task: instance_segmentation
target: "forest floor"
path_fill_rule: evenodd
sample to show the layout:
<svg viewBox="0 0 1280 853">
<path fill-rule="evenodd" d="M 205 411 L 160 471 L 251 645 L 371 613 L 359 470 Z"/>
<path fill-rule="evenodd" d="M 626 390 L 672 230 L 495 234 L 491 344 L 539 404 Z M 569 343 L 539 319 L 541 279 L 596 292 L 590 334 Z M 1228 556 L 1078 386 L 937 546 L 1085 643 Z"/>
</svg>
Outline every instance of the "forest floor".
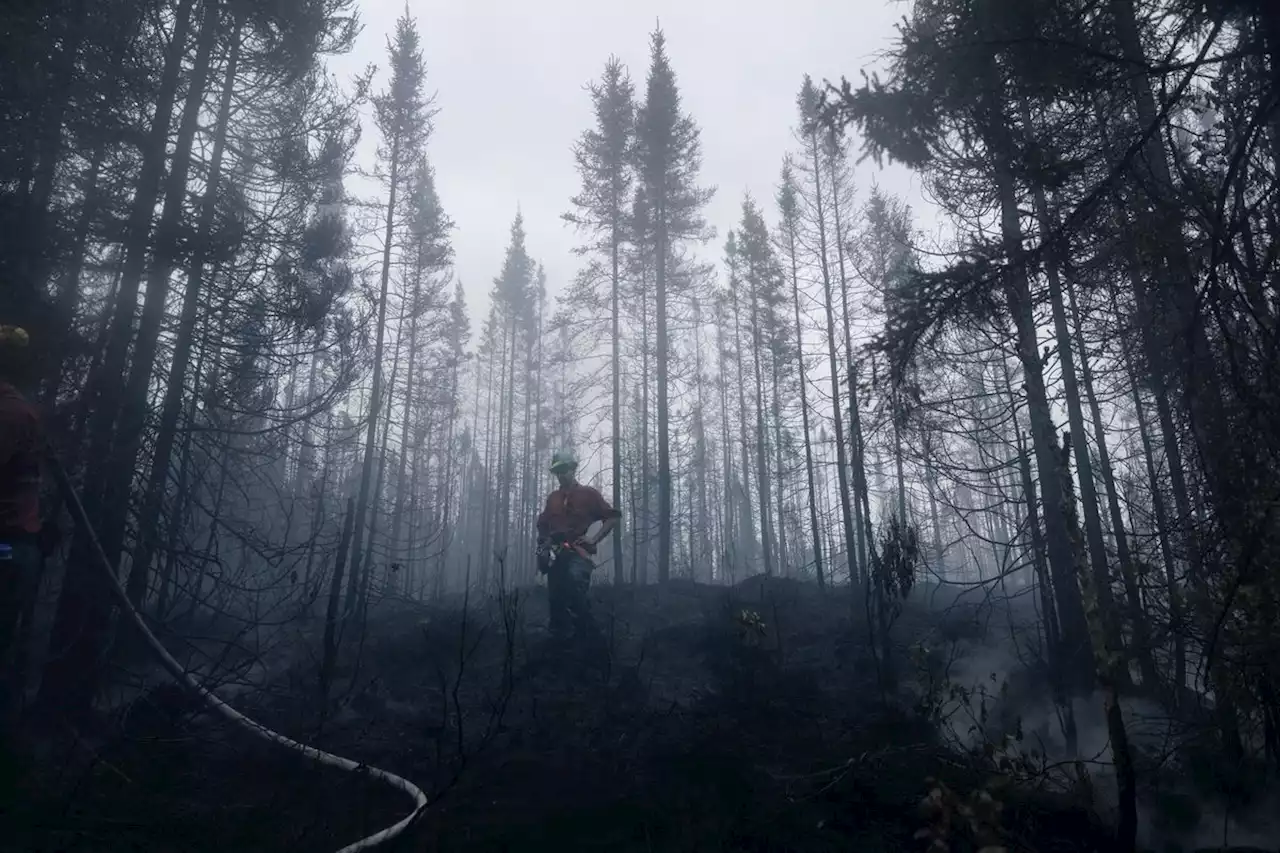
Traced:
<svg viewBox="0 0 1280 853">
<path fill-rule="evenodd" d="M 406 838 L 380 849 L 450 851 L 903 851 L 924 849 L 921 803 L 937 778 L 965 798 L 993 775 L 940 741 L 935 727 L 897 702 L 883 701 L 863 621 L 845 591 L 827 594 L 799 582 L 753 578 L 729 589 L 676 581 L 661 587 L 593 589 L 594 612 L 607 638 L 595 655 L 568 655 L 552 646 L 545 632 L 545 588 L 533 588 L 499 601 L 423 605 L 389 599 L 370 609 L 365 643 L 347 642 L 329 704 L 317 700 L 318 621 L 305 622 L 267 654 L 231 650 L 221 661 L 241 682 L 218 690 L 239 708 L 292 737 L 405 776 L 429 793 L 433 805 Z M 410 807 L 406 796 L 351 773 L 327 769 L 236 732 L 171 686 L 145 688 L 115 709 L 102 732 L 52 739 L 0 796 L 8 803 L 0 850 L 36 851 L 332 851 L 401 818 Z M 1000 794 L 1005 847 L 1046 853 L 1110 849 L 1106 832 L 1087 808 L 1029 794 Z M 936 613 L 910 604 L 894 632 L 903 647 L 937 627 Z M 960 826 L 951 841 L 952 851 L 976 850 L 974 834 Z"/>
</svg>

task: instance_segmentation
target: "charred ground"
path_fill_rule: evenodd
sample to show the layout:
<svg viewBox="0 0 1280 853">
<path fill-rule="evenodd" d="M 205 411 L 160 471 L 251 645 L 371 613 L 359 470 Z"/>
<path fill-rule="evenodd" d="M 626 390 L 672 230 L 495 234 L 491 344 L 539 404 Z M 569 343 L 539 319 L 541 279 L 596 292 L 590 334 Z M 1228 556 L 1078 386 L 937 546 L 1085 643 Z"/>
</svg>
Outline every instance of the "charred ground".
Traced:
<svg viewBox="0 0 1280 853">
<path fill-rule="evenodd" d="M 435 607 L 389 600 L 371 609 L 366 643 L 342 660 L 337 688 L 323 715 L 317 712 L 314 631 L 306 627 L 265 654 L 227 643 L 216 670 L 238 707 L 294 737 L 404 775 L 431 793 L 434 805 L 399 850 L 577 850 L 890 851 L 924 849 L 938 810 L 952 810 L 950 850 L 976 849 L 992 831 L 1012 850 L 1107 850 L 1108 830 L 1084 803 L 1024 786 L 999 786 L 995 764 L 949 743 L 905 691 L 885 697 L 860 619 L 846 590 L 823 593 L 808 584 L 757 578 L 727 589 L 676 581 L 663 587 L 597 589 L 592 597 L 607 640 L 598 654 L 569 656 L 551 646 L 543 630 L 546 591 L 534 588 L 494 599 L 444 602 Z M 20 770 L 14 829 L 4 834 L 6 850 L 160 851 L 334 849 L 399 818 L 408 806 L 404 798 L 357 776 L 316 767 L 230 730 L 174 687 L 146 687 L 104 716 L 99 732 L 43 734 L 39 770 Z M 909 647 L 981 631 L 982 606 L 954 601 L 943 616 L 912 603 L 895 629 L 895 653 L 906 660 Z M 985 820 L 983 792 L 995 781 L 991 799 L 1002 804 L 1000 817 Z M 934 812 L 921 804 L 936 789 Z"/>
</svg>

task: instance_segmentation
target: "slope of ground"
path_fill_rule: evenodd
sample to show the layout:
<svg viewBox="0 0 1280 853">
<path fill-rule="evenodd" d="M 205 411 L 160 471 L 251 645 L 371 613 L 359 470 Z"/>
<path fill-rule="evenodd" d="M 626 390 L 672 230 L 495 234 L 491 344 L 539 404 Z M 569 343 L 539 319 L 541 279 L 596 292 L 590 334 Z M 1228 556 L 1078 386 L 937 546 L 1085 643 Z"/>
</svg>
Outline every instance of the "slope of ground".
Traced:
<svg viewBox="0 0 1280 853">
<path fill-rule="evenodd" d="M 756 578 L 729 589 L 675 581 L 663 588 L 597 588 L 592 597 L 605 639 L 592 650 L 560 650 L 545 635 L 546 593 L 540 587 L 483 603 L 451 601 L 433 607 L 389 600 L 371 609 L 365 643 L 348 643 L 329 704 L 316 696 L 314 625 L 301 631 L 291 664 L 259 668 L 260 689 L 239 691 L 237 706 L 294 737 L 399 773 L 428 790 L 435 803 L 410 837 L 387 849 L 457 851 L 893 851 L 923 849 L 921 801 L 936 776 L 964 797 L 987 780 L 939 743 L 930 725 L 882 698 L 859 609 L 845 591 L 826 592 L 795 582 Z M 404 815 L 406 800 L 357 776 L 315 767 L 228 730 L 173 687 L 149 689 L 89 742 L 46 741 L 41 759 L 9 801 L 0 849 L 28 851 L 258 851 L 335 849 Z M 1059 851 L 1107 849 L 1105 832 L 1082 810 L 1002 795 L 1008 849 Z M 902 645 L 937 625 L 937 615 L 910 606 L 897 628 Z M 959 826 L 950 849 L 969 850 L 975 834 Z"/>
</svg>

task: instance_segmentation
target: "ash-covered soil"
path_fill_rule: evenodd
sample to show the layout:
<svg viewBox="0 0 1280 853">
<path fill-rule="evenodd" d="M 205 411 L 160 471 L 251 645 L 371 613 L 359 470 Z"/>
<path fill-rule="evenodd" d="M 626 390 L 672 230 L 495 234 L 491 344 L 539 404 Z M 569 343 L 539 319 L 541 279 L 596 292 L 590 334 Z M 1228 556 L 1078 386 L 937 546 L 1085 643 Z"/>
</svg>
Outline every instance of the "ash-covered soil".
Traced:
<svg viewBox="0 0 1280 853">
<path fill-rule="evenodd" d="M 660 588 L 595 588 L 591 596 L 604 639 L 595 647 L 565 650 L 552 644 L 545 633 L 546 591 L 539 587 L 496 599 L 418 604 L 387 599 L 370 609 L 364 644 L 347 636 L 329 703 L 319 700 L 316 675 L 322 625 L 311 619 L 290 627 L 269 651 L 222 653 L 221 668 L 238 672 L 240 683 L 220 690 L 240 709 L 298 740 L 404 775 L 432 795 L 432 808 L 404 839 L 380 849 L 403 851 L 922 851 L 920 805 L 936 777 L 964 797 L 989 781 L 990 773 L 944 744 L 902 696 L 885 697 L 868 644 L 864 608 L 847 593 L 779 579 L 752 578 L 730 589 L 676 581 Z M 20 765 L 6 770 L 0 849 L 19 851 L 228 851 L 335 850 L 402 817 L 410 805 L 404 796 L 354 774 L 323 768 L 234 730 L 175 688 L 150 681 L 126 701 L 117 701 L 95 732 L 41 732 Z M 1063 801 L 1017 792 L 1000 794 L 1006 848 L 1043 851 L 1107 850 L 1107 833 L 1087 810 Z M 941 624 L 938 608 L 910 602 L 895 629 L 896 658 L 909 681 L 908 646 L 939 631 L 968 631 L 976 613 L 962 603 Z M 950 849 L 975 849 L 972 834 L 958 828 Z"/>
</svg>

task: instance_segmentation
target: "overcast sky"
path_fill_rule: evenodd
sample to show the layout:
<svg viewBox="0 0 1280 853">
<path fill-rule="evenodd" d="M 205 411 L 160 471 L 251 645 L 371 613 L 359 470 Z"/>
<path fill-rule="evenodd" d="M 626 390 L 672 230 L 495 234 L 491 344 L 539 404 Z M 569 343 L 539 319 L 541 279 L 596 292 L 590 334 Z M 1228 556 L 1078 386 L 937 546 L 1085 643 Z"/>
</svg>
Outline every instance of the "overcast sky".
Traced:
<svg viewBox="0 0 1280 853">
<path fill-rule="evenodd" d="M 408 8 L 420 26 L 428 83 L 439 109 L 429 150 L 444 208 L 455 222 L 456 273 L 465 284 L 474 329 L 481 322 L 492 280 L 499 270 L 511 222 L 518 205 L 524 212 L 530 253 L 546 267 L 550 292 L 557 293 L 582 264 L 572 251 L 578 237 L 560 218 L 578 185 L 570 147 L 592 120 L 585 83 L 598 77 L 611 52 L 627 63 L 640 98 L 647 70 L 649 33 L 660 20 L 685 107 L 701 128 L 703 151 L 702 183 L 718 190 L 705 215 L 719 234 L 704 252 L 718 261 L 726 231 L 736 225 L 744 192 L 750 191 L 762 204 L 771 223 L 775 218 L 772 200 L 783 153 L 794 148 L 795 96 L 804 73 L 834 81 L 878 64 L 876 54 L 888 47 L 907 4 L 890 0 L 551 0 L 410 0 Z M 386 38 L 405 6 L 402 0 L 358 0 L 363 29 L 355 50 L 331 66 L 346 81 L 371 62 L 378 66 L 377 91 L 386 84 Z M 881 170 L 868 161 L 857 168 L 860 193 L 874 182 L 903 197 L 927 218 L 916 178 L 898 167 Z M 361 165 L 370 163 L 377 132 L 366 122 Z"/>
</svg>

